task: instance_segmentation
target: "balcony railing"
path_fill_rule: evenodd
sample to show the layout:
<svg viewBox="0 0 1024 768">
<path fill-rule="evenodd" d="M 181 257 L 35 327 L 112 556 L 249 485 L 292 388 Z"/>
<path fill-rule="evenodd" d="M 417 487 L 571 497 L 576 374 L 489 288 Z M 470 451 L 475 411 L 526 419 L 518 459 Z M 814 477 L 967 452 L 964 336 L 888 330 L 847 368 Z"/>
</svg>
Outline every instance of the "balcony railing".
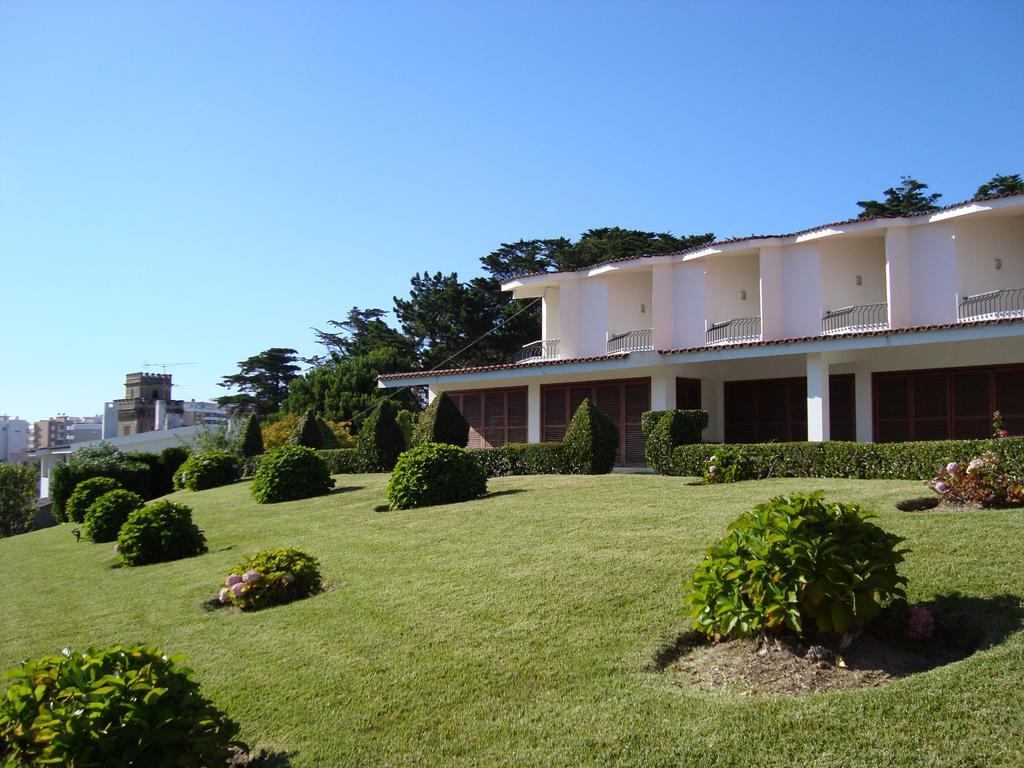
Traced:
<svg viewBox="0 0 1024 768">
<path fill-rule="evenodd" d="M 706 333 L 706 344 L 710 345 L 730 343 L 741 343 L 761 340 L 761 317 L 735 318 L 715 323 L 708 327 Z"/>
<path fill-rule="evenodd" d="M 1002 289 L 963 298 L 960 302 L 958 308 L 958 321 L 970 321 L 1016 317 L 1024 317 L 1024 288 Z"/>
<path fill-rule="evenodd" d="M 523 345 L 522 349 L 513 356 L 513 362 L 532 362 L 556 358 L 559 356 L 558 348 L 559 346 L 559 339 L 543 339 Z"/>
<path fill-rule="evenodd" d="M 609 335 L 607 342 L 607 350 L 608 354 L 622 352 L 649 350 L 653 349 L 653 329 L 640 329 Z"/>
<path fill-rule="evenodd" d="M 888 308 L 886 303 L 865 305 L 856 305 L 827 311 L 822 320 L 822 330 L 824 335 L 832 334 L 863 331 L 882 330 L 889 328 L 888 315 Z"/>
</svg>

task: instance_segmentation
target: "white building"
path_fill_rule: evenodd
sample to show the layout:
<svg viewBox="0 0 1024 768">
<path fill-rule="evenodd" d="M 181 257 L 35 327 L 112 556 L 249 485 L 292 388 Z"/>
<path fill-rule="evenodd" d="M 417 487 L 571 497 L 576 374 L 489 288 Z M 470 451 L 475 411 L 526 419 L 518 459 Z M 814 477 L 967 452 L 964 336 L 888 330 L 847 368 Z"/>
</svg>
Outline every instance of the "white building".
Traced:
<svg viewBox="0 0 1024 768">
<path fill-rule="evenodd" d="M 737 442 L 844 439 L 872 442 L 990 436 L 993 411 L 999 410 L 1012 434 L 1024 434 L 1024 195 L 960 203 L 922 216 L 844 221 L 787 235 L 726 240 L 677 254 L 629 259 L 572 272 L 535 274 L 505 282 L 503 289 L 522 299 L 539 298 L 543 306 L 539 338 L 506 365 L 380 376 L 380 387 L 427 385 L 432 396 L 447 391 L 471 424 L 471 446 L 560 440 L 577 404 L 589 396 L 620 426 L 620 464 L 643 464 L 642 412 L 653 409 L 704 407 L 710 414 L 707 441 Z"/>
<path fill-rule="evenodd" d="M 29 436 L 31 432 L 31 426 L 28 421 L 0 414 L 0 463 L 20 464 L 24 460 L 28 445 Z"/>
</svg>

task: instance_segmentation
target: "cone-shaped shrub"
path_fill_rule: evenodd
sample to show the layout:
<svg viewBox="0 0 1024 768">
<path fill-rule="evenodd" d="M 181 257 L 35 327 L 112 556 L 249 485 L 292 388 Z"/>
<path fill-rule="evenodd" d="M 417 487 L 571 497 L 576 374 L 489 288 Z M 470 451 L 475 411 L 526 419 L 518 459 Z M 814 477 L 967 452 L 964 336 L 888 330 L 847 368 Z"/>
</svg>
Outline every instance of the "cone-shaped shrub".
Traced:
<svg viewBox="0 0 1024 768">
<path fill-rule="evenodd" d="M 97 543 L 115 541 L 122 527 L 132 512 L 144 506 L 145 502 L 138 494 L 122 489 L 117 489 L 104 494 L 95 500 L 86 511 L 84 518 L 84 534 L 87 539 Z"/>
<path fill-rule="evenodd" d="M 300 419 L 287 443 L 312 448 L 316 450 L 340 448 L 337 438 L 324 421 L 311 411 L 307 411 Z"/>
<path fill-rule="evenodd" d="M 241 433 L 238 448 L 240 455 L 246 458 L 261 455 L 264 451 L 264 446 L 262 436 L 262 431 L 258 419 L 255 415 L 250 415 L 246 420 Z"/>
<path fill-rule="evenodd" d="M 424 443 L 400 455 L 386 490 L 388 500 L 392 509 L 405 509 L 464 501 L 478 498 L 486 493 L 487 474 L 464 448 L 440 443 Z"/>
<path fill-rule="evenodd" d="M 428 406 L 420 416 L 413 433 L 413 446 L 428 442 L 443 443 L 465 448 L 468 442 L 469 424 L 452 400 L 444 393 L 440 393 Z"/>
<path fill-rule="evenodd" d="M 393 469 L 398 458 L 405 448 L 405 438 L 395 419 L 393 407 L 387 402 L 381 402 L 366 418 L 358 434 L 356 446 L 361 455 L 362 463 L 367 472 L 389 471 Z"/>
<path fill-rule="evenodd" d="M 67 517 L 71 521 L 77 523 L 83 523 L 88 509 L 99 497 L 111 491 L 123 488 L 122 484 L 113 478 L 105 477 L 95 477 L 78 483 L 66 504 Z"/>
<path fill-rule="evenodd" d="M 614 466 L 619 440 L 618 428 L 610 418 L 588 399 L 584 399 L 575 413 L 563 439 L 564 455 L 569 471 L 575 474 L 602 474 L 610 472 Z"/>
</svg>

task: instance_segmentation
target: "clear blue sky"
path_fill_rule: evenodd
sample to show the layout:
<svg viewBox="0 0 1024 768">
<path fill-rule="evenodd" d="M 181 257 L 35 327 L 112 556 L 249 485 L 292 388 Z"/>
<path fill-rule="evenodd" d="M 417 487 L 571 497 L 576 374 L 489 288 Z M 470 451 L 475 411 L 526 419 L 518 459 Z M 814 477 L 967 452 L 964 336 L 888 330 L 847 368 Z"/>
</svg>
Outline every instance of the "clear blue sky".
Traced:
<svg viewBox="0 0 1024 768">
<path fill-rule="evenodd" d="M 505 240 L 577 234 L 600 225 L 734 236 L 789 231 L 857 214 L 855 200 L 879 196 L 903 174 L 915 175 L 954 203 L 996 173 L 1024 172 L 1024 3 L 819 3 L 365 2 L 63 2 L 0 0 L 0 255 L 3 316 L 0 411 L 36 420 L 58 412 L 89 415 L 122 392 L 123 375 L 149 362 L 195 362 L 173 370 L 178 397 L 204 399 L 226 393 L 216 384 L 239 360 L 274 345 L 315 352 L 310 326 L 341 318 L 352 305 L 389 307 L 418 269 L 479 274 L 478 259 Z"/>
</svg>

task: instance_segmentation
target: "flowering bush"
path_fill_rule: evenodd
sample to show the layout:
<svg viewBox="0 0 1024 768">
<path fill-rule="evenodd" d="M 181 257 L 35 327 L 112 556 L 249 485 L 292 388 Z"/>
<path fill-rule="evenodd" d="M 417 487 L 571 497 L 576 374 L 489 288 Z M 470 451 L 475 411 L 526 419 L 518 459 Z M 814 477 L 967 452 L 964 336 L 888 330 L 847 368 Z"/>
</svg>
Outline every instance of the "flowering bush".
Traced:
<svg viewBox="0 0 1024 768">
<path fill-rule="evenodd" d="M 722 446 L 704 462 L 703 477 L 705 484 L 728 483 L 751 479 L 757 479 L 754 463 L 750 457 L 741 449 Z"/>
<path fill-rule="evenodd" d="M 277 548 L 259 552 L 246 560 L 234 569 L 219 592 L 218 599 L 221 603 L 235 605 L 245 610 L 255 610 L 304 598 L 321 591 L 322 585 L 318 560 L 302 551 L 292 548 Z"/>
<path fill-rule="evenodd" d="M 1008 472 L 1002 459 L 995 452 L 987 452 L 970 461 L 950 462 L 936 477 L 925 482 L 938 493 L 944 502 L 959 504 L 975 504 L 985 507 L 1014 506 L 1024 504 L 1024 480 Z"/>
</svg>

